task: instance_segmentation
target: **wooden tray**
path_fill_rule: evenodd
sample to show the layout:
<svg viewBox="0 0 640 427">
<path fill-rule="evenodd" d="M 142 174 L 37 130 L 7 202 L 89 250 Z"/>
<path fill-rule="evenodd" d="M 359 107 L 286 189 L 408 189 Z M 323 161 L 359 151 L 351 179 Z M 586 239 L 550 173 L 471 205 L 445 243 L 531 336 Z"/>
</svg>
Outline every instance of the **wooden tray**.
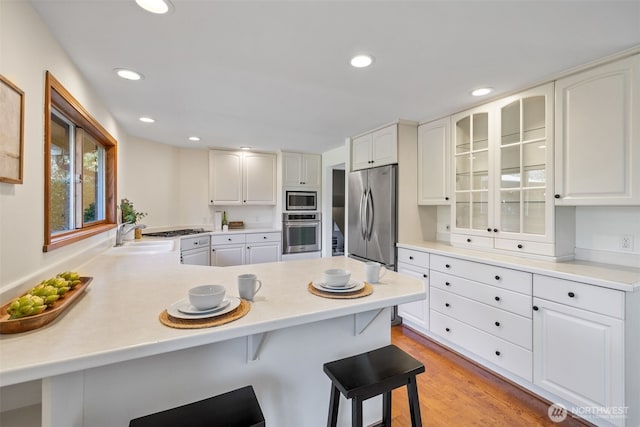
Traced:
<svg viewBox="0 0 640 427">
<path fill-rule="evenodd" d="M 93 277 L 80 277 L 81 283 L 67 292 L 64 296 L 53 303 L 53 305 L 40 314 L 10 320 L 7 311 L 11 303 L 15 298 L 0 308 L 0 334 L 8 334 L 24 332 L 39 328 L 48 324 L 54 320 L 68 309 L 72 305 L 74 301 L 84 295 L 85 291 Z"/>
</svg>

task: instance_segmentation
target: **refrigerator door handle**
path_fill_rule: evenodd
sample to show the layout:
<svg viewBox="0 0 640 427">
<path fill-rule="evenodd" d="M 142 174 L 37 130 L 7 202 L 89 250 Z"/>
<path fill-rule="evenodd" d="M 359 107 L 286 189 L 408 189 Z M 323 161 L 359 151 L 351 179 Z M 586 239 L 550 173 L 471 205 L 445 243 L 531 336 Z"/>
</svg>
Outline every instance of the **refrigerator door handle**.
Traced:
<svg viewBox="0 0 640 427">
<path fill-rule="evenodd" d="M 373 230 L 375 210 L 374 207 L 373 194 L 369 188 L 367 199 L 367 240 L 370 240 Z"/>
<path fill-rule="evenodd" d="M 365 219 L 366 207 L 365 203 L 366 199 L 366 189 L 361 196 L 359 209 L 360 219 L 360 233 L 363 240 L 366 240 Z"/>
</svg>

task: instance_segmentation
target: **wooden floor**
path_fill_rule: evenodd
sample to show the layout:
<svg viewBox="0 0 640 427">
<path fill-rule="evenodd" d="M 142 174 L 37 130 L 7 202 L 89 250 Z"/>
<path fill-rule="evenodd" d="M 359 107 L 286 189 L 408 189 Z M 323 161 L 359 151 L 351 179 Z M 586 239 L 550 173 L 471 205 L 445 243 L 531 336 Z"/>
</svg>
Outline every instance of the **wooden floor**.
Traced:
<svg viewBox="0 0 640 427">
<path fill-rule="evenodd" d="M 478 426 L 584 426 L 591 425 L 580 420 L 569 417 L 562 423 L 555 423 L 550 420 L 547 414 L 549 403 L 498 377 L 470 362 L 466 359 L 427 339 L 403 326 L 393 326 L 392 331 L 392 343 L 396 345 L 423 363 L 426 368 L 426 372 L 418 376 L 418 388 L 423 426 L 427 427 Z M 393 391 L 392 404 L 393 427 L 411 427 L 407 398 L 406 387 Z"/>
</svg>

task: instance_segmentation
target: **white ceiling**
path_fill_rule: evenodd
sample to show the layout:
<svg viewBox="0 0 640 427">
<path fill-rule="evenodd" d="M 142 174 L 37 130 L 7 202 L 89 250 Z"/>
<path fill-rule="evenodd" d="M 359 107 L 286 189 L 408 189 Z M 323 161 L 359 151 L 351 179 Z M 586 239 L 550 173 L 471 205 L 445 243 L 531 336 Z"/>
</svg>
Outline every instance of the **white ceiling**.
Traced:
<svg viewBox="0 0 640 427">
<path fill-rule="evenodd" d="M 322 152 L 342 145 L 346 138 L 401 118 L 422 122 L 456 112 L 479 101 L 468 94 L 471 89 L 486 85 L 494 87 L 497 94 L 510 92 L 554 76 L 562 71 L 629 48 L 640 45 L 640 0 L 630 1 L 303 1 L 256 1 L 172 0 L 175 9 L 168 15 L 154 15 L 140 9 L 133 0 L 31 0 L 40 15 L 128 134 L 155 141 L 186 147 L 234 147 L 247 144 L 257 149 Z M 377 58 L 369 69 L 353 69 L 348 63 L 352 55 L 365 52 Z M 116 77 L 113 68 L 132 68 L 146 76 L 136 83 Z M 137 120 L 141 115 L 155 117 L 156 123 L 147 125 Z M 186 140 L 193 134 L 203 138 L 198 144 Z"/>
</svg>

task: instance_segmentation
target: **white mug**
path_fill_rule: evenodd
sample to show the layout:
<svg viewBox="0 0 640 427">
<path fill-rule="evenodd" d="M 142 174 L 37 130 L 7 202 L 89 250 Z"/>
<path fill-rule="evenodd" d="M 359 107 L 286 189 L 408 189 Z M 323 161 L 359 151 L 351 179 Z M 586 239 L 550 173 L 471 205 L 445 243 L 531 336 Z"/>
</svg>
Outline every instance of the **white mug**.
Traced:
<svg viewBox="0 0 640 427">
<path fill-rule="evenodd" d="M 261 289 L 262 283 L 255 274 L 243 274 L 238 276 L 238 286 L 239 296 L 243 299 L 247 300 L 252 301 L 255 295 Z M 256 284 L 258 284 L 257 289 Z"/>
<path fill-rule="evenodd" d="M 365 270 L 366 282 L 373 284 L 378 283 L 379 279 L 383 277 L 386 273 L 387 269 L 379 263 L 370 261 L 365 263 Z"/>
</svg>

